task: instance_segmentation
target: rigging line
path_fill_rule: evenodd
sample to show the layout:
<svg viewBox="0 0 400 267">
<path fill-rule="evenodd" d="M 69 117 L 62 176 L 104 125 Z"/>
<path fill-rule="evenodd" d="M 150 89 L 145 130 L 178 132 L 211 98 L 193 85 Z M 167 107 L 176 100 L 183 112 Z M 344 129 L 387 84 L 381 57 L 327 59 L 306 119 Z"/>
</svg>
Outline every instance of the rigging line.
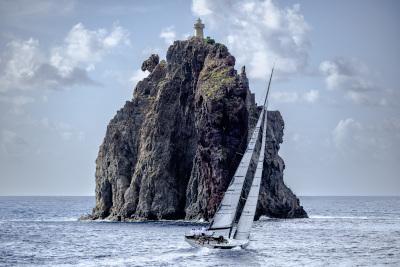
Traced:
<svg viewBox="0 0 400 267">
<path fill-rule="evenodd" d="M 271 83 L 274 70 L 276 64 L 276 60 L 275 58 L 270 76 L 268 84 L 267 91 L 263 106 L 265 108 L 266 103 L 267 101 Z M 228 168 L 228 172 L 235 163 L 237 157 L 238 156 L 236 155 L 241 153 L 237 153 L 241 147 L 243 143 L 244 140 L 248 138 L 246 138 L 242 137 L 238 147 L 235 152 L 233 158 L 229 167 Z M 252 116 L 248 119 L 256 119 L 254 118 L 256 117 Z M 267 111 L 265 115 L 266 117 L 267 115 Z M 261 116 L 261 111 L 260 114 Z M 258 118 L 257 119 L 258 121 Z"/>
<path fill-rule="evenodd" d="M 237 153 L 243 144 L 244 139 L 245 140 L 247 141 L 248 138 L 246 138 L 242 137 L 239 144 L 238 149 L 237 148 L 234 152 L 232 160 L 228 167 L 228 173 L 232 168 L 232 166 L 236 163 L 236 159 L 238 154 L 242 156 L 244 155 L 240 153 Z M 268 84 L 267 91 L 263 106 L 265 108 L 269 92 L 273 74 L 276 62 L 276 60 L 275 59 L 273 66 Z M 209 225 L 209 229 L 212 225 L 214 220 L 212 219 Z M 216 210 L 216 212 L 219 210 L 220 206 L 219 204 Z M 230 237 L 232 230 L 232 225 L 230 231 L 229 235 Z M 264 116 L 267 116 L 267 112 L 265 112 Z M 254 119 L 253 115 L 249 118 Z M 232 178 L 230 179 L 233 179 L 233 175 Z M 268 117 L 264 118 L 267 119 L 267 118 Z M 255 129 L 256 128 L 252 129 L 255 130 Z M 261 116 L 261 111 L 260 114 Z"/>
<path fill-rule="evenodd" d="M 264 129 L 264 127 L 267 127 L 267 123 L 268 117 L 266 104 L 268 103 L 267 101 L 270 89 L 272 78 L 275 66 L 276 60 L 275 61 L 272 68 L 269 80 L 266 94 L 263 106 L 264 115 L 263 122 L 263 131 L 261 145 L 262 146 L 262 143 L 266 141 L 262 139 L 264 139 L 266 136 L 263 135 L 265 134 L 267 129 Z M 233 227 L 233 223 L 229 232 L 229 239 L 231 236 L 232 231 Z M 253 177 L 253 179 L 252 183 L 253 183 L 256 177 Z M 245 204 L 243 208 L 245 208 L 245 207 L 247 203 L 246 203 Z M 238 230 L 239 229 L 236 229 L 236 233 Z M 261 147 L 261 151 L 263 148 L 263 147 Z M 249 194 L 251 190 L 251 188 L 250 187 L 250 189 Z M 246 202 L 249 200 L 247 199 L 246 199 Z M 257 201 L 255 206 L 257 206 Z M 245 180 L 244 182 L 247 184 Z M 250 186 L 252 187 L 253 185 L 253 184 Z M 242 198 L 242 196 L 239 197 Z M 240 215 L 243 216 L 243 214 Z M 262 115 L 261 113 L 260 116 Z M 259 157 L 261 156 L 260 154 Z"/>
<path fill-rule="evenodd" d="M 276 62 L 276 60 L 273 65 L 272 70 L 271 72 L 269 81 L 266 95 L 264 102 L 263 108 L 264 107 L 265 107 L 267 100 L 270 89 L 270 87 L 271 83 L 274 70 Z"/>
<path fill-rule="evenodd" d="M 262 110 L 260 113 L 260 117 L 262 115 L 264 115 L 264 116 L 263 121 L 268 120 L 267 114 L 267 110 L 266 105 L 270 89 L 272 78 L 276 62 L 276 60 L 275 60 L 272 68 L 269 80 L 266 94 L 263 106 L 264 112 L 264 114 L 262 114 Z M 234 220 L 232 223 L 229 233 L 229 239 L 231 236 L 235 219 Z M 247 187 L 250 181 L 248 181 L 244 180 L 244 183 Z M 240 200 L 246 199 L 244 197 L 240 196 Z M 261 127 L 266 127 L 266 124 Z M 241 195 L 243 192 L 243 187 L 242 190 Z M 236 154 L 235 152 L 235 156 L 236 158 Z M 265 131 L 265 129 L 262 130 Z M 261 147 L 260 151 L 262 149 Z M 254 180 L 254 177 L 253 178 Z M 236 218 L 236 215 L 235 216 Z"/>
</svg>

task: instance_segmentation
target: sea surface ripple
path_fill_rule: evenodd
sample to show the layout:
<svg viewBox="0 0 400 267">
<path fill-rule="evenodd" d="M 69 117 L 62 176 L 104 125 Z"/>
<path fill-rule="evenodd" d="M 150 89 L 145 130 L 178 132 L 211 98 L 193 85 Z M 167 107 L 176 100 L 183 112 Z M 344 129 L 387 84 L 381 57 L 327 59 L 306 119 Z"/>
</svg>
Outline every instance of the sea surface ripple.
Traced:
<svg viewBox="0 0 400 267">
<path fill-rule="evenodd" d="M 192 266 L 354 266 L 400 266 L 400 197 L 302 197 L 301 202 L 310 216 L 310 219 L 295 219 L 289 220 L 262 218 L 254 224 L 251 236 L 251 243 L 247 249 L 227 250 L 195 249 L 189 246 L 183 239 L 184 233 L 192 228 L 201 225 L 182 221 L 141 222 L 129 223 L 97 221 L 77 221 L 81 215 L 89 213 L 94 205 L 94 197 L 0 197 L 0 266 Z"/>
</svg>

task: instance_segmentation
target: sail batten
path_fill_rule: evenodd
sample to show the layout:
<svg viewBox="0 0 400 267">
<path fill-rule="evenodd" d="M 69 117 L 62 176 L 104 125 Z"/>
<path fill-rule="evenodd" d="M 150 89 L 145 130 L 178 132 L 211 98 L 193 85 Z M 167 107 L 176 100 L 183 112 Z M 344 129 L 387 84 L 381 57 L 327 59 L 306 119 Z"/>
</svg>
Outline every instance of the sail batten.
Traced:
<svg viewBox="0 0 400 267">
<path fill-rule="evenodd" d="M 265 115 L 263 118 L 262 127 L 262 131 L 261 150 L 257 161 L 257 165 L 252 184 L 241 215 L 238 223 L 236 231 L 234 235 L 234 239 L 240 240 L 244 240 L 249 239 L 250 232 L 253 222 L 255 214 L 258 201 L 260 187 L 263 169 L 264 160 L 265 154 L 266 136 L 267 126 L 267 116 L 268 96 L 271 84 L 274 68 L 273 66 L 271 73 L 268 85 L 267 92 L 264 102 L 263 108 L 263 112 Z"/>
<path fill-rule="evenodd" d="M 265 112 L 265 118 L 263 118 L 263 127 L 262 134 L 261 149 L 256 170 L 249 193 L 247 198 L 237 226 L 237 229 L 234 235 L 234 239 L 243 240 L 248 239 L 254 218 L 257 205 L 260 187 L 263 168 L 265 149 L 266 138 L 267 122 L 267 113 Z M 264 106 L 262 111 L 266 111 L 266 107 Z"/>
<path fill-rule="evenodd" d="M 226 191 L 219 207 L 217 211 L 209 228 L 211 230 L 215 230 L 227 227 L 232 227 L 234 221 L 242 190 L 245 179 L 249 171 L 252 157 L 257 152 L 255 148 L 258 139 L 260 134 L 261 125 L 263 121 L 265 110 L 263 109 L 258 120 L 250 140 L 243 156 L 227 190 Z"/>
<path fill-rule="evenodd" d="M 230 229 L 229 234 L 229 239 L 231 235 L 235 218 L 244 184 L 246 177 L 251 174 L 250 167 L 253 161 L 257 165 L 253 177 L 252 183 L 237 225 L 233 238 L 239 241 L 244 240 L 248 240 L 250 232 L 253 222 L 257 206 L 262 176 L 265 152 L 267 125 L 267 116 L 268 96 L 274 70 L 273 66 L 271 73 L 265 98 L 261 113 L 241 160 L 218 208 L 210 225 L 209 230 Z M 260 144 L 259 140 L 261 129 L 261 148 L 256 152 L 256 146 Z"/>
</svg>

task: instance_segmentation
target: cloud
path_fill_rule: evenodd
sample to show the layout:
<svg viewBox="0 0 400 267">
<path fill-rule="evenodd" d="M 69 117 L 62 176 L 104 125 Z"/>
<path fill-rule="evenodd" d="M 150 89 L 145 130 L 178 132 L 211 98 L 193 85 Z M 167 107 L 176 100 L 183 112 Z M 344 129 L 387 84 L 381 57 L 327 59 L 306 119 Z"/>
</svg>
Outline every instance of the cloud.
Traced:
<svg viewBox="0 0 400 267">
<path fill-rule="evenodd" d="M 8 103 L 17 106 L 22 106 L 31 103 L 35 102 L 35 99 L 31 97 L 27 96 L 20 95 L 18 96 L 4 96 L 0 95 L 0 102 L 4 103 Z"/>
<path fill-rule="evenodd" d="M 20 114 L 24 113 L 23 105 L 24 106 L 28 104 L 36 102 L 35 101 L 35 99 L 29 96 L 20 95 L 14 96 L 10 96 L 0 95 L 0 103 L 4 103 L 9 105 L 11 106 L 11 110 L 10 111 L 15 114 Z"/>
<path fill-rule="evenodd" d="M 307 92 L 301 97 L 307 102 L 312 103 L 313 103 L 317 101 L 319 97 L 319 91 L 315 90 L 311 90 Z"/>
<path fill-rule="evenodd" d="M 11 18 L 37 16 L 41 16 L 45 15 L 50 16 L 56 16 L 69 14 L 74 11 L 75 3 L 72 1 L 65 0 L 61 0 L 56 2 L 47 0 L 38 0 L 33 3 L 29 1 L 23 0 L 15 0 L 11 1 L 0 1 L 0 10 L 5 12 L 1 12 L 1 16 L 6 16 L 4 17 Z"/>
<path fill-rule="evenodd" d="M 318 100 L 319 96 L 319 91 L 315 90 L 310 90 L 304 93 L 293 92 L 283 91 L 276 91 L 271 93 L 271 97 L 274 101 L 284 103 L 296 103 L 300 102 L 307 103 L 314 103 Z"/>
<path fill-rule="evenodd" d="M 237 62 L 248 67 L 248 73 L 250 78 L 264 79 L 271 69 L 274 61 L 277 60 L 277 74 L 281 76 L 296 73 L 305 69 L 307 65 L 310 42 L 308 36 L 310 28 L 301 13 L 300 5 L 294 5 L 290 7 L 281 8 L 271 0 L 261 1 L 251 0 L 231 1 L 193 0 L 192 5 L 192 11 L 197 16 L 201 16 L 207 26 L 216 29 L 225 37 L 224 42 L 237 57 Z"/>
<path fill-rule="evenodd" d="M 355 132 L 356 132 L 362 129 L 362 127 L 360 123 L 351 118 L 346 118 L 348 119 L 340 120 L 337 125 L 334 129 L 332 133 L 334 145 L 339 148 L 346 147 L 354 143 L 355 139 Z"/>
<path fill-rule="evenodd" d="M 196 0 L 192 2 L 192 12 L 200 16 L 203 16 L 211 14 L 212 12 L 208 7 L 208 5 L 207 0 Z"/>
<path fill-rule="evenodd" d="M 390 154 L 394 154 L 398 153 L 397 147 L 400 147 L 400 136 L 399 132 L 400 128 L 400 122 L 398 118 L 387 118 L 378 123 L 372 123 L 370 122 L 366 124 L 358 121 L 352 118 L 345 118 L 347 119 L 340 120 L 332 132 L 332 140 L 335 147 L 341 152 L 347 154 L 370 156 L 374 158 L 383 158 Z"/>
<path fill-rule="evenodd" d="M 1 135 L 0 142 L 1 140 L 0 145 L 3 151 L 9 155 L 16 156 L 17 156 L 24 153 L 28 150 L 29 146 L 28 142 L 13 131 L 9 130 L 2 130 Z"/>
<path fill-rule="evenodd" d="M 52 122 L 47 118 L 46 117 L 41 119 L 38 125 L 43 127 L 58 134 L 63 140 L 68 141 L 72 139 L 73 138 L 75 138 L 80 141 L 84 139 L 86 137 L 85 136 L 84 132 L 74 129 L 70 124 L 62 122 Z"/>
<path fill-rule="evenodd" d="M 174 26 L 169 26 L 169 27 L 162 29 L 161 33 L 160 34 L 160 38 L 164 39 L 164 40 L 167 45 L 171 45 L 176 39 L 176 33 L 174 29 Z"/>
<path fill-rule="evenodd" d="M 109 33 L 106 29 L 92 30 L 88 30 L 81 23 L 77 23 L 70 31 L 66 37 L 63 45 L 53 48 L 51 52 L 50 61 L 51 65 L 57 68 L 62 76 L 68 76 L 77 66 L 83 66 L 92 68 L 93 64 L 102 60 L 103 56 L 108 53 L 114 48 L 121 44 L 129 45 L 129 35 L 127 31 L 118 25 L 114 25 L 113 29 Z"/>
<path fill-rule="evenodd" d="M 358 60 L 354 59 L 349 59 L 340 58 L 332 60 L 328 60 L 321 62 L 319 68 L 321 72 L 325 77 L 325 82 L 328 90 L 341 90 L 345 93 L 345 97 L 353 102 L 353 103 L 365 105 L 385 106 L 388 104 L 388 100 L 384 95 L 384 90 L 377 85 L 373 80 L 373 73 L 365 64 Z"/>
<path fill-rule="evenodd" d="M 102 60 L 103 56 L 119 45 L 122 44 L 129 44 L 128 32 L 116 24 L 111 31 L 103 29 L 93 31 L 86 29 L 81 23 L 77 23 L 69 32 L 62 45 L 53 47 L 49 53 L 44 53 L 40 48 L 39 41 L 35 39 L 31 38 L 27 40 L 14 40 L 7 44 L 6 50 L 0 58 L 0 92 L 5 92 L 11 90 L 54 89 L 61 89 L 78 84 L 96 84 L 89 77 L 87 71 L 95 68 L 94 64 Z"/>
<path fill-rule="evenodd" d="M 328 60 L 321 62 L 320 67 L 320 71 L 326 76 L 326 80 L 327 88 L 332 90 L 345 88 L 345 89 L 354 91 L 359 92 L 363 92 L 373 90 L 375 86 L 372 82 L 367 79 L 368 74 L 369 76 L 369 71 L 366 65 L 359 61 L 354 59 L 347 59 L 341 58 L 330 61 Z"/>
<path fill-rule="evenodd" d="M 137 70 L 136 70 L 130 79 L 131 82 L 135 85 L 140 81 L 147 77 L 149 75 L 149 71 L 145 70 L 147 71 L 141 71 L 143 70 L 139 69 Z"/>
</svg>

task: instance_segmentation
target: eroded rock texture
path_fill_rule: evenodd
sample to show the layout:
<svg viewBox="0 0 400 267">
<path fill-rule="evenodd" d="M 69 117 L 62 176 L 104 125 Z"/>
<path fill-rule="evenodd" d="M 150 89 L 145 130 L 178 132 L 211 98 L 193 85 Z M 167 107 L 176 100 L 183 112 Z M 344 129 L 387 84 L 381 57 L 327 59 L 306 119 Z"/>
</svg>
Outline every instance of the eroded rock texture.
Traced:
<svg viewBox="0 0 400 267">
<path fill-rule="evenodd" d="M 256 220 L 262 215 L 277 218 L 303 218 L 307 217 L 307 213 L 305 212 L 298 199 L 288 187 L 284 184 L 283 177 L 283 171 L 285 167 L 285 164 L 283 160 L 278 154 L 280 145 L 283 141 L 283 136 L 284 122 L 279 111 L 268 111 L 267 134 L 263 176 L 260 190 L 260 194 L 256 214 Z"/>
<path fill-rule="evenodd" d="M 142 69 L 150 71 L 149 76 L 138 83 L 134 91 L 133 99 L 127 102 L 110 122 L 96 161 L 96 206 L 93 210 L 92 219 L 128 220 L 133 219 L 211 219 L 216 210 L 240 160 L 240 153 L 245 149 L 249 130 L 252 126 L 252 117 L 257 116 L 257 109 L 249 89 L 244 67 L 239 75 L 234 68 L 235 59 L 222 44 L 211 44 L 195 37 L 185 41 L 176 41 L 168 49 L 166 61 L 159 61 L 158 56 L 153 55 L 143 63 Z M 257 216 L 264 215 L 288 218 L 307 216 L 296 197 L 283 183 L 283 174 L 284 164 L 278 153 L 283 133 L 283 120 L 278 112 L 269 112 L 268 144 L 266 165 L 258 208 Z"/>
</svg>

